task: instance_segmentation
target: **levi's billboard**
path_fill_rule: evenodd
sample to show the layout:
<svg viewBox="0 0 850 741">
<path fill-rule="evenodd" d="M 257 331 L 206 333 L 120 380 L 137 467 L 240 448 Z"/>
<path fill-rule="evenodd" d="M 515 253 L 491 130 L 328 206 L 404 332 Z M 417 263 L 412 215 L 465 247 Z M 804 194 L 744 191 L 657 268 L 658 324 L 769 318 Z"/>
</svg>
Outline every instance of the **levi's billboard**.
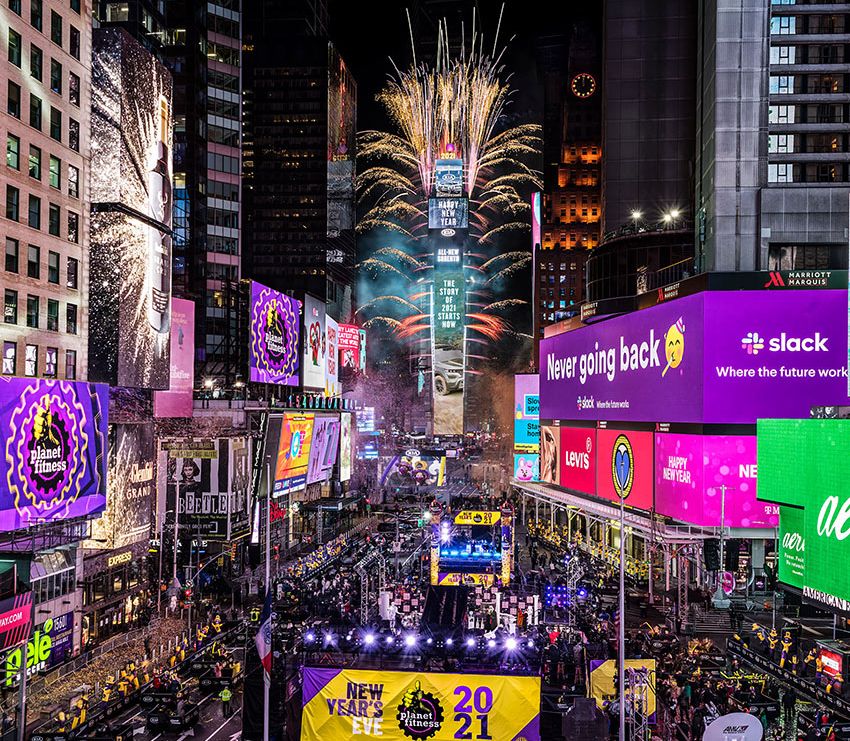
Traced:
<svg viewBox="0 0 850 741">
<path fill-rule="evenodd" d="M 804 597 L 845 613 L 850 613 L 850 571 L 846 568 L 850 555 L 850 500 L 846 485 L 847 461 L 850 457 L 850 419 L 807 419 L 803 420 L 759 420 L 758 425 L 758 499 L 781 505 L 778 539 L 778 577 L 783 583 L 799 588 Z"/>
<path fill-rule="evenodd" d="M 753 424 L 759 418 L 808 417 L 811 406 L 848 404 L 847 379 L 846 292 L 835 290 L 799 290 L 791 292 L 771 291 L 710 292 L 689 296 L 542 340 L 541 346 L 540 419 Z"/>
</svg>

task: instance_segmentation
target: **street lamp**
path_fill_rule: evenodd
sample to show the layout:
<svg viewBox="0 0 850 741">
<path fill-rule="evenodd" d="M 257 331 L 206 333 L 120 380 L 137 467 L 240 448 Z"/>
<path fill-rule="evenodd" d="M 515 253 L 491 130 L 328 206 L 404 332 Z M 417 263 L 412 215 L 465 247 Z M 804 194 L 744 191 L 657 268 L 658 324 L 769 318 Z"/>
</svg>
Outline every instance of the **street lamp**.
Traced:
<svg viewBox="0 0 850 741">
<path fill-rule="evenodd" d="M 643 214 L 639 209 L 633 209 L 631 212 L 631 219 L 635 222 L 639 221 L 642 218 Z"/>
</svg>

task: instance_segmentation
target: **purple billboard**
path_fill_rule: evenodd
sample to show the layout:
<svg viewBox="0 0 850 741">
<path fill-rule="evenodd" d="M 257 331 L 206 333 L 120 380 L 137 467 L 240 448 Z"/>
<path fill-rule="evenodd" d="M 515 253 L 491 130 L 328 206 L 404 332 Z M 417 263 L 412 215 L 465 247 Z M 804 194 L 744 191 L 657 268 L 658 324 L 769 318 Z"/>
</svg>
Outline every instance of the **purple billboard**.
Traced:
<svg viewBox="0 0 850 741">
<path fill-rule="evenodd" d="M 106 503 L 108 424 L 108 387 L 104 385 L 38 379 L 2 378 L 0 382 L 0 434 L 5 452 L 0 467 L 0 530 L 7 531 L 53 520 L 97 514 L 104 510 Z"/>
<path fill-rule="evenodd" d="M 543 340 L 541 344 L 540 419 L 753 424 L 760 417 L 808 418 L 811 405 L 848 405 L 847 379 L 846 292 L 836 290 L 768 291 L 708 292 L 672 301 Z"/>
<path fill-rule="evenodd" d="M 182 418 L 191 417 L 193 408 L 195 332 L 195 305 L 193 301 L 173 297 L 172 302 L 170 373 L 169 391 L 154 391 L 154 416 L 158 418 Z"/>
<path fill-rule="evenodd" d="M 249 353 L 250 381 L 295 386 L 299 384 L 298 372 L 300 347 L 299 342 L 300 311 L 301 305 L 299 301 L 256 282 L 252 282 L 250 296 L 250 349 Z"/>
<path fill-rule="evenodd" d="M 757 501 L 757 448 L 755 436 L 685 435 L 661 433 L 655 435 L 655 508 L 657 513 L 697 525 L 715 527 L 721 526 L 721 512 L 724 527 L 740 528 L 772 528 L 778 525 L 778 505 Z"/>
</svg>

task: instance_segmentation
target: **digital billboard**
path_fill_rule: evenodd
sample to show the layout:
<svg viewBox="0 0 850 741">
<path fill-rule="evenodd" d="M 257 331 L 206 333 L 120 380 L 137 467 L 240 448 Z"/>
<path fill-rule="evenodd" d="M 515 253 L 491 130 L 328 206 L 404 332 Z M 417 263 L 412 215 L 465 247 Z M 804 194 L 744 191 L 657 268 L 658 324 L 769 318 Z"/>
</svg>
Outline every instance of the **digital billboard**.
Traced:
<svg viewBox="0 0 850 741">
<path fill-rule="evenodd" d="M 434 435 L 463 435 L 463 404 L 465 365 L 464 345 L 465 327 L 465 287 L 462 267 L 445 267 L 435 270 L 433 294 L 433 381 Z"/>
<path fill-rule="evenodd" d="M 93 35 L 92 74 L 109 83 L 94 87 L 92 96 L 90 189 L 93 207 L 90 225 L 90 284 L 99 288 L 90 293 L 89 357 L 89 377 L 123 387 L 168 389 L 170 365 L 172 173 L 172 81 L 169 72 L 154 56 L 122 29 L 96 29 Z"/>
<path fill-rule="evenodd" d="M 535 374 L 519 374 L 514 377 L 515 394 L 514 399 L 514 451 L 519 452 L 537 452 L 539 448 L 539 376 Z"/>
<path fill-rule="evenodd" d="M 811 406 L 849 404 L 846 379 L 847 344 L 845 292 L 834 290 L 798 290 L 790 291 L 720 291 L 691 295 L 545 339 L 541 343 L 541 419 L 754 424 L 759 417 L 808 417 Z"/>
<path fill-rule="evenodd" d="M 539 191 L 531 194 L 531 223 L 532 249 L 539 249 L 542 242 L 542 234 L 541 201 L 542 195 Z"/>
<path fill-rule="evenodd" d="M 250 460 L 247 438 L 223 438 L 201 440 L 165 440 L 161 443 L 158 458 L 158 474 L 159 512 L 166 514 L 165 523 L 172 525 L 176 502 L 179 526 L 187 528 L 195 535 L 210 540 L 233 540 L 248 532 L 248 497 L 250 485 Z"/>
<path fill-rule="evenodd" d="M 306 483 L 310 484 L 328 480 L 333 466 L 336 460 L 336 450 L 339 438 L 339 417 L 335 415 L 316 414 L 313 429 L 311 448 L 309 453 L 308 468 Z"/>
<path fill-rule="evenodd" d="M 655 437 L 655 512 L 692 524 L 714 527 L 720 527 L 722 509 L 724 527 L 747 528 L 773 528 L 779 523 L 778 506 L 757 500 L 757 448 L 755 436 L 685 435 L 659 432 Z M 724 498 L 722 486 L 728 487 Z"/>
<path fill-rule="evenodd" d="M 173 297 L 172 301 L 170 351 L 170 381 L 168 391 L 154 391 L 154 416 L 158 418 L 184 418 L 192 416 L 193 402 L 194 378 L 195 325 L 194 316 L 195 305 L 193 301 Z"/>
<path fill-rule="evenodd" d="M 540 469 L 539 473 L 541 482 L 556 484 L 560 484 L 560 428 L 556 426 L 540 426 Z"/>
<path fill-rule="evenodd" d="M 468 199 L 459 197 L 442 197 L 429 199 L 429 229 L 468 229 Z"/>
<path fill-rule="evenodd" d="M 653 434 L 649 432 L 629 431 L 609 429 L 598 429 L 597 433 L 596 496 L 619 504 L 621 495 L 626 505 L 645 510 L 651 510 L 653 506 L 653 477 L 654 471 Z"/>
<path fill-rule="evenodd" d="M 539 462 L 540 456 L 536 453 L 514 453 L 514 479 L 523 482 L 535 482 L 539 481 Z"/>
<path fill-rule="evenodd" d="M 328 44 L 328 84 L 327 189 L 327 237 L 335 238 L 345 231 L 353 231 L 355 224 L 355 141 L 357 93 L 356 82 L 334 46 Z"/>
<path fill-rule="evenodd" d="M 446 457 L 438 455 L 421 454 L 419 450 L 412 449 L 382 461 L 381 467 L 380 484 L 388 487 L 416 485 L 444 486 L 445 480 Z"/>
<path fill-rule="evenodd" d="M 352 414 L 343 411 L 340 415 L 340 430 L 339 463 L 340 481 L 343 482 L 350 480 L 352 471 L 354 450 Z"/>
<path fill-rule="evenodd" d="M 464 189 L 463 164 L 463 159 L 438 159 L 435 164 L 435 195 L 438 197 L 459 197 L 463 195 Z"/>
<path fill-rule="evenodd" d="M 32 592 L 27 591 L 0 601 L 0 648 L 5 649 L 18 645 L 29 637 L 32 624 Z"/>
<path fill-rule="evenodd" d="M 338 346 L 340 358 L 340 364 L 341 368 L 347 368 L 355 370 L 360 369 L 360 338 L 359 329 L 356 325 L 342 324 L 338 324 Z"/>
<path fill-rule="evenodd" d="M 56 380 L 2 377 L 0 381 L 0 436 L 5 453 L 0 462 L 0 530 L 9 531 L 55 520 L 99 514 L 105 509 L 107 492 L 108 415 L 108 386 Z"/>
<path fill-rule="evenodd" d="M 300 362 L 301 350 L 299 343 L 301 306 L 299 301 L 256 282 L 250 282 L 250 320 L 249 379 L 254 382 L 279 384 L 289 386 L 299 386 L 298 370 Z"/>
<path fill-rule="evenodd" d="M 591 428 L 560 427 L 560 462 L 559 479 L 561 487 L 588 494 L 594 494 L 596 490 L 597 453 L 596 430 Z"/>
<path fill-rule="evenodd" d="M 367 333 L 365 329 L 359 327 L 358 332 L 358 339 L 359 343 L 358 348 L 358 357 L 359 369 L 361 373 L 366 373 L 367 349 Z"/>
<path fill-rule="evenodd" d="M 279 496 L 288 492 L 305 488 L 307 481 L 308 466 L 314 425 L 314 414 L 284 413 L 282 420 L 273 491 L 273 496 Z"/>
<path fill-rule="evenodd" d="M 390 741 L 409 741 L 413 739 L 429 739 L 433 741 L 452 741 L 459 738 L 495 739 L 540 741 L 540 677 L 357 670 L 348 669 L 305 667 L 301 740 L 306 741 L 344 741 L 361 735 L 379 736 Z"/>
<path fill-rule="evenodd" d="M 306 295 L 304 301 L 304 336 L 303 340 L 304 350 L 303 358 L 302 385 L 306 389 L 324 390 L 326 369 L 325 304 L 312 296 Z"/>
<path fill-rule="evenodd" d="M 328 315 L 326 318 L 326 353 L 325 376 L 325 395 L 329 397 L 339 396 L 341 392 L 339 380 L 339 358 L 338 335 L 338 323 Z"/>
<path fill-rule="evenodd" d="M 72 656 L 73 650 L 74 611 L 70 611 L 48 619 L 37 625 L 30 636 L 29 629 L 17 643 L 27 642 L 26 657 L 26 670 L 28 678 L 56 667 Z M 23 645 L 18 646 L 7 653 L 4 660 L 3 668 L 5 675 L 4 684 L 6 688 L 14 687 L 20 683 Z M 26 627 L 31 627 L 31 621 Z"/>
<path fill-rule="evenodd" d="M 846 568 L 850 555 L 850 526 L 847 521 L 850 507 L 845 485 L 846 463 L 850 455 L 850 419 L 807 419 L 803 420 L 759 420 L 757 427 L 758 447 L 758 499 L 780 505 L 778 574 L 780 581 L 802 590 L 804 597 L 845 613 L 850 611 L 850 571 Z"/>
</svg>

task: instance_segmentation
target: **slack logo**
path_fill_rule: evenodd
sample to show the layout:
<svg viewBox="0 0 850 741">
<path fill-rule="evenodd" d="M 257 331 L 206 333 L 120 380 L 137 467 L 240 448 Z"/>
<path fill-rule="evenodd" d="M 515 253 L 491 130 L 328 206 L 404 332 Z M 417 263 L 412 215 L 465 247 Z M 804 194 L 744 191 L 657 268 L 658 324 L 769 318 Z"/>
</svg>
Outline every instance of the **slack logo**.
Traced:
<svg viewBox="0 0 850 741">
<path fill-rule="evenodd" d="M 785 331 L 778 336 L 767 339 L 763 338 L 756 332 L 750 332 L 741 339 L 741 346 L 749 355 L 756 355 L 765 348 L 769 352 L 802 352 L 806 353 L 813 352 L 829 352 L 828 343 L 829 338 L 816 331 L 812 336 L 804 337 L 789 336 Z"/>
</svg>

